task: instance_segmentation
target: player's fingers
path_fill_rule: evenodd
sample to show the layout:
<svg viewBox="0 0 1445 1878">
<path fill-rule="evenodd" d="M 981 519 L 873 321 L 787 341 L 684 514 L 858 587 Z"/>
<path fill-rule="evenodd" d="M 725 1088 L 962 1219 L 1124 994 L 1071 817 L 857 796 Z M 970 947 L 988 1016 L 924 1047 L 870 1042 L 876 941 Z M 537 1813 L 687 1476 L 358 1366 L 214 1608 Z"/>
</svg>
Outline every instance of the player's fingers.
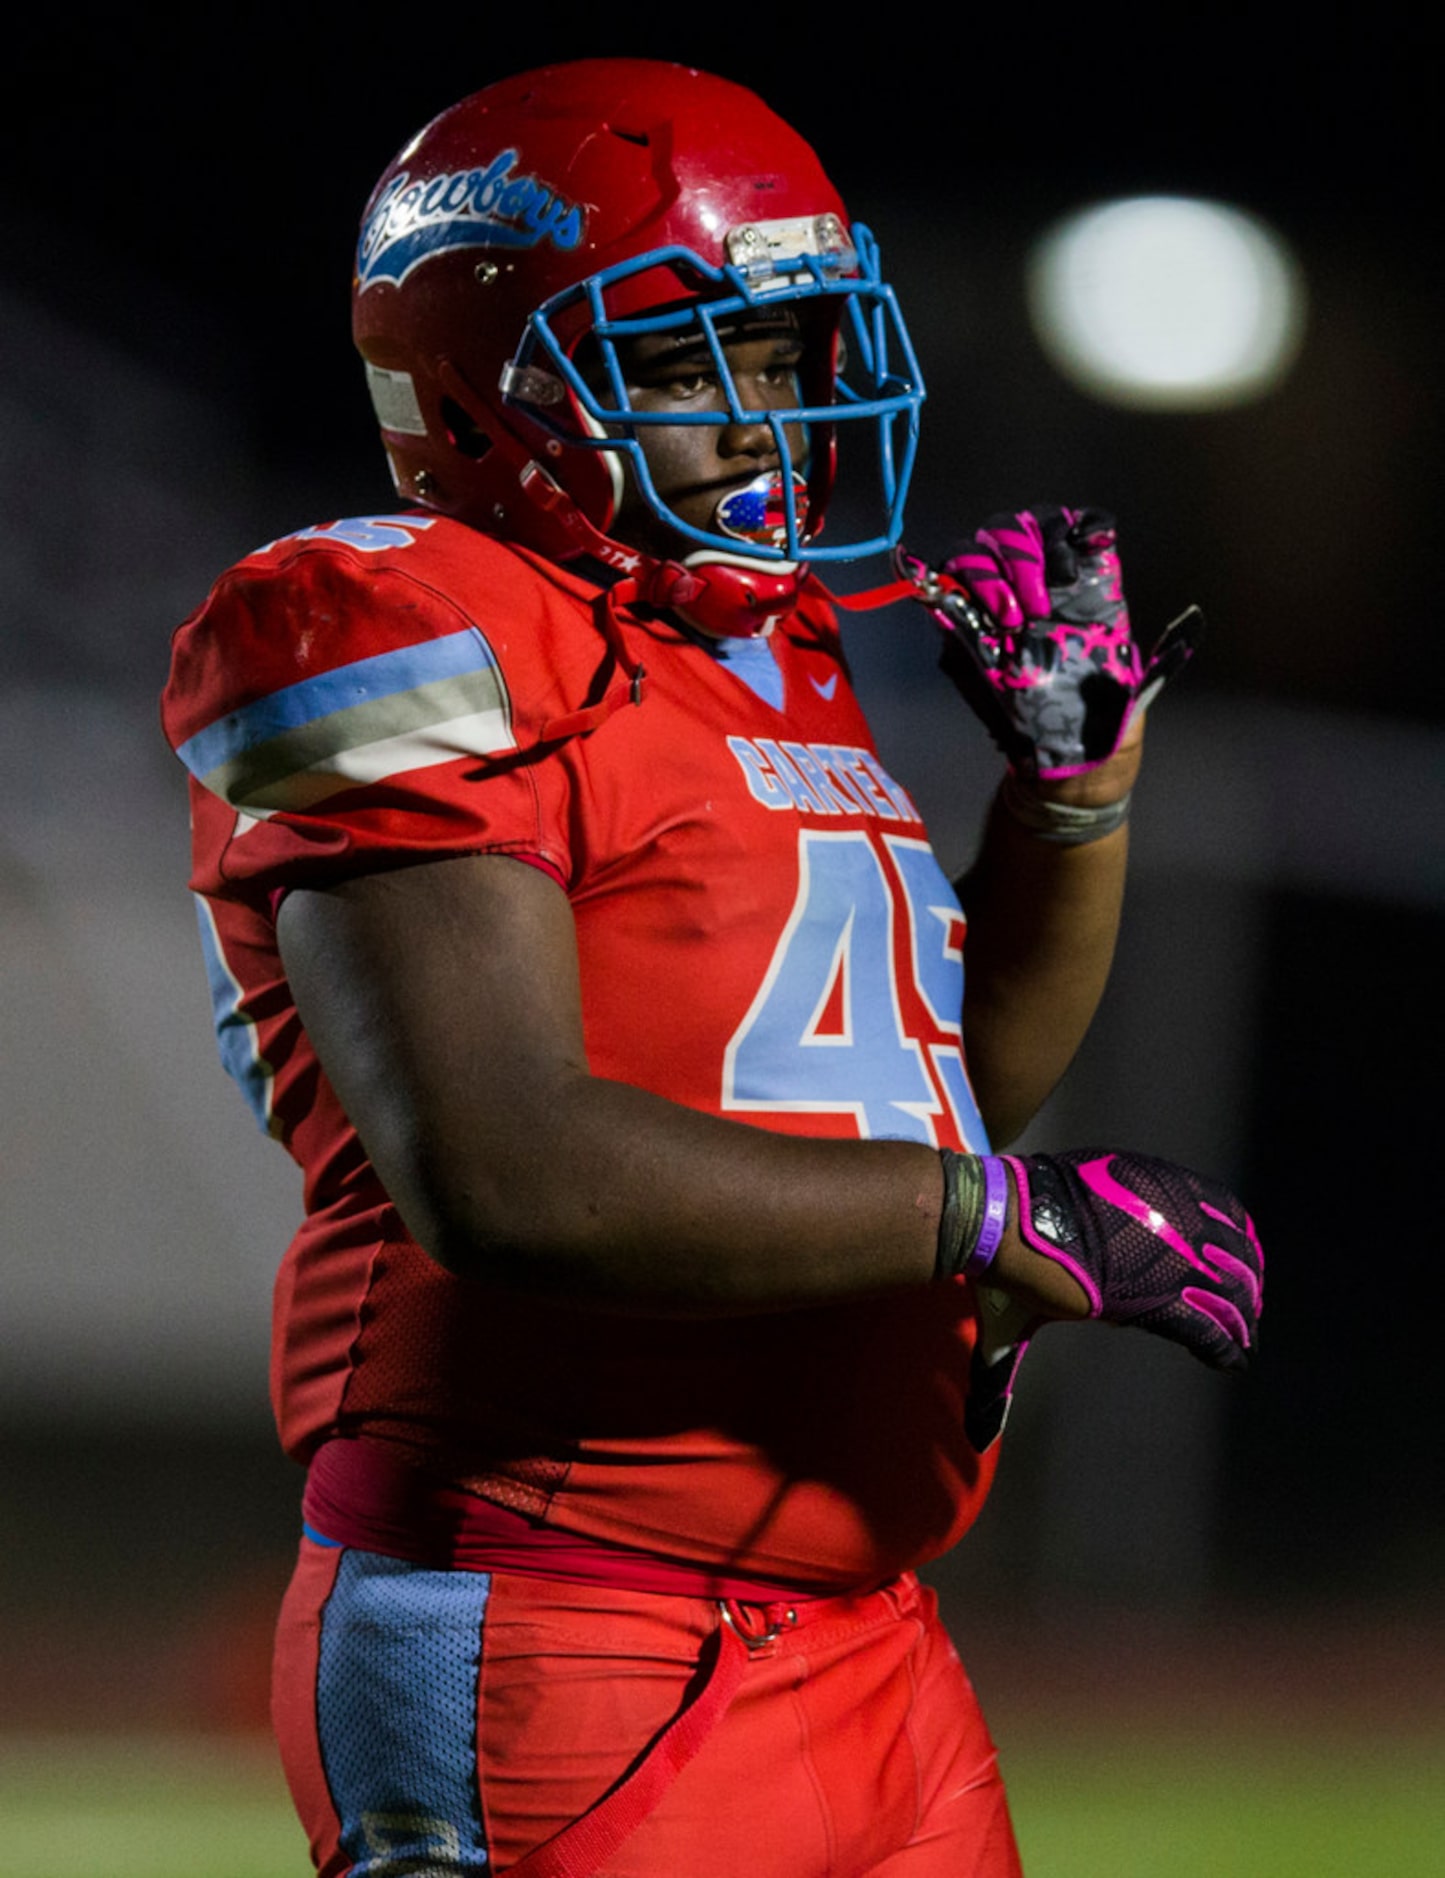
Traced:
<svg viewBox="0 0 1445 1878">
<path fill-rule="evenodd" d="M 1230 1343 L 1242 1350 L 1248 1349 L 1252 1341 L 1252 1328 L 1244 1313 L 1229 1299 L 1217 1293 L 1193 1286 L 1185 1286 L 1179 1295 L 1189 1309 L 1216 1326 Z"/>
<path fill-rule="evenodd" d="M 1049 618 L 1051 605 L 1045 562 L 1045 540 L 1039 521 L 1030 511 L 991 517 L 977 537 L 998 559 L 1004 569 L 1023 615 L 1029 621 Z"/>
<path fill-rule="evenodd" d="M 1207 1242 L 1200 1247 L 1200 1255 L 1206 1266 L 1232 1294 L 1240 1299 L 1243 1307 L 1257 1314 L 1261 1302 L 1262 1290 L 1261 1280 L 1253 1266 L 1244 1258 L 1233 1255 L 1220 1246 Z"/>
<path fill-rule="evenodd" d="M 1060 515 L 1066 519 L 1067 539 L 1078 554 L 1100 554 L 1117 548 L 1117 524 L 1113 515 L 1103 509 L 1087 507 L 1079 510 L 1061 510 Z"/>
<path fill-rule="evenodd" d="M 1165 1311 L 1145 1313 L 1133 1320 L 1136 1327 L 1179 1344 L 1198 1360 L 1212 1369 L 1230 1371 L 1246 1368 L 1249 1360 L 1248 1348 L 1239 1342 L 1232 1330 L 1221 1323 L 1212 1309 L 1199 1308 L 1204 1294 L 1189 1295 L 1182 1290 L 1175 1302 Z"/>
<path fill-rule="evenodd" d="M 1027 622 L 1006 570 L 993 550 L 981 537 L 976 543 L 945 563 L 944 572 L 961 582 L 968 592 L 999 626 L 1008 631 L 1020 630 Z"/>
<path fill-rule="evenodd" d="M 1059 511 L 1047 538 L 1047 575 L 1054 616 L 1076 623 L 1104 621 L 1121 625 L 1127 639 L 1127 619 L 1114 520 L 1102 510 Z M 1125 676 L 1132 689 L 1139 676 L 1138 652 L 1130 646 L 1131 669 Z"/>
<path fill-rule="evenodd" d="M 1080 550 L 1086 545 L 1082 538 L 1076 540 L 1075 534 L 1081 511 L 1050 506 L 1035 511 L 1042 537 L 1046 586 L 1052 591 L 1072 586 L 1078 576 Z"/>
</svg>

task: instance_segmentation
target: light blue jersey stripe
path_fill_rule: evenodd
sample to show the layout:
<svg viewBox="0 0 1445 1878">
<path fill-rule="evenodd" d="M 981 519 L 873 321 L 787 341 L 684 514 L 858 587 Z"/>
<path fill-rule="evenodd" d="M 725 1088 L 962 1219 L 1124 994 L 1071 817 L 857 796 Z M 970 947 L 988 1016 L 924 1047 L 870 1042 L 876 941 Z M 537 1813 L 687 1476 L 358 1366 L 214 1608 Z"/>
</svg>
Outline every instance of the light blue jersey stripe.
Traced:
<svg viewBox="0 0 1445 1878">
<path fill-rule="evenodd" d="M 198 894 L 194 899 L 211 1000 L 218 1048 L 223 1066 L 238 1086 L 262 1132 L 274 1134 L 272 1106 L 275 1073 L 260 1053 L 255 1024 L 243 1009 L 243 992 L 239 981 L 229 966 L 210 905 Z"/>
<path fill-rule="evenodd" d="M 286 688 L 213 722 L 179 747 L 178 755 L 198 781 L 274 738 L 351 707 L 376 702 L 435 682 L 485 672 L 501 682 L 495 658 L 483 635 L 473 627 L 455 633 L 350 663 Z"/>
</svg>

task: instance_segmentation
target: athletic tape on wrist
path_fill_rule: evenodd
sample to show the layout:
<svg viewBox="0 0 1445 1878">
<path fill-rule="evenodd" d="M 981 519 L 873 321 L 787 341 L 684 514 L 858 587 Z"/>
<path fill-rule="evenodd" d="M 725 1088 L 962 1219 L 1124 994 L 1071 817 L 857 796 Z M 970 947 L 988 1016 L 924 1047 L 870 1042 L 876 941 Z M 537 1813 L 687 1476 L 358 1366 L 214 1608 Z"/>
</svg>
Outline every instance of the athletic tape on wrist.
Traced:
<svg viewBox="0 0 1445 1878">
<path fill-rule="evenodd" d="M 1092 807 L 1071 805 L 1043 799 L 1026 787 L 1010 772 L 1001 785 L 998 798 L 1008 815 L 1040 839 L 1058 845 L 1082 845 L 1105 837 L 1123 826 L 1128 819 L 1132 796 L 1130 791 L 1113 803 Z"/>
<path fill-rule="evenodd" d="M 987 1271 L 996 1257 L 1007 1223 L 1009 1180 L 1005 1164 L 1000 1157 L 968 1155 L 945 1149 L 939 1151 L 944 1173 L 944 1200 L 940 1218 L 935 1276 L 938 1280 L 980 1276 Z"/>
</svg>

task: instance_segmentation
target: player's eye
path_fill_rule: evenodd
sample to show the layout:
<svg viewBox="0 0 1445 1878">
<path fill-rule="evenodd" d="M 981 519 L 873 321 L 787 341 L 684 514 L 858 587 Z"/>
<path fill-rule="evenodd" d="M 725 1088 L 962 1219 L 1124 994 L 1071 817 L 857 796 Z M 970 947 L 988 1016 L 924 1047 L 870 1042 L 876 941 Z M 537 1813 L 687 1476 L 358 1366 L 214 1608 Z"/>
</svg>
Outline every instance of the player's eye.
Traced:
<svg viewBox="0 0 1445 1878">
<path fill-rule="evenodd" d="M 643 399 L 664 403 L 689 403 L 708 396 L 716 390 L 718 382 L 717 374 L 710 362 L 706 365 L 675 362 L 656 362 L 634 372 L 631 376 L 634 389 Z"/>
<path fill-rule="evenodd" d="M 699 369 L 673 375 L 667 382 L 665 388 L 671 395 L 683 399 L 698 397 L 710 390 L 717 383 L 715 371 Z"/>
</svg>

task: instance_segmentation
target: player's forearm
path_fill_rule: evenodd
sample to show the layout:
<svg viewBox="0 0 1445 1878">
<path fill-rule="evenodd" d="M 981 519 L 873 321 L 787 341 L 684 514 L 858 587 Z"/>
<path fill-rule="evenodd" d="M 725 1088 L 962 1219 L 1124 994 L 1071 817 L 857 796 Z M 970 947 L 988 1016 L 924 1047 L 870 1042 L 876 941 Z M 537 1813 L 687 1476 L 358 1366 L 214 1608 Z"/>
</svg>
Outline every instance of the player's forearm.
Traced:
<svg viewBox="0 0 1445 1878">
<path fill-rule="evenodd" d="M 1015 1139 L 1060 1080 L 1087 1032 L 1108 980 L 1119 929 L 1128 854 L 1127 826 L 1085 845 L 1063 846 L 1044 841 L 995 805 L 978 864 L 960 889 L 968 917 L 965 1041 L 971 1076 L 983 1115 L 996 1145 Z"/>
<path fill-rule="evenodd" d="M 391 1162 L 388 1184 L 417 1239 L 450 1270 L 505 1288 L 606 1309 L 693 1313 L 769 1310 L 838 1300 L 932 1279 L 943 1187 L 937 1154 L 905 1142 L 830 1142 L 781 1136 L 693 1112 L 634 1087 L 576 1074 L 519 1103 L 506 1127 L 484 1139 L 459 1125 L 432 1136 L 423 1154 Z"/>
<path fill-rule="evenodd" d="M 731 1315 L 823 1305 L 938 1280 L 942 1166 L 934 1150 L 902 1141 L 829 1141 L 783 1136 L 695 1113 L 632 1087 L 579 1075 L 556 1089 L 547 1103 L 548 1126 L 520 1126 L 479 1156 L 473 1141 L 436 1139 L 424 1168 L 407 1167 L 394 1180 L 398 1205 L 421 1242 L 448 1270 L 501 1288 L 606 1312 L 688 1315 Z M 1017 1231 L 1016 1197 L 1010 1189 L 1008 1215 L 989 1284 L 1020 1303 L 1026 1317 L 1082 1315 L 1084 1297 L 1061 1270 L 1029 1249 Z"/>
</svg>

